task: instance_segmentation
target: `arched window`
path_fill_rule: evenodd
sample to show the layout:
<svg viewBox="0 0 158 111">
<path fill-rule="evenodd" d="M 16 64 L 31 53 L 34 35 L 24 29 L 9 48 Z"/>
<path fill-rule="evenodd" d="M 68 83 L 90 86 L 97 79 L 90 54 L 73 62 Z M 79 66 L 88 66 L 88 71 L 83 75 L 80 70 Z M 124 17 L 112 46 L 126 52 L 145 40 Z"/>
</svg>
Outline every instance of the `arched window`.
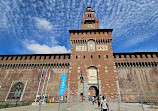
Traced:
<svg viewBox="0 0 158 111">
<path fill-rule="evenodd" d="M 18 82 L 14 84 L 13 85 L 11 88 L 10 92 L 15 92 L 13 93 L 9 93 L 9 95 L 7 99 L 20 99 L 21 96 L 24 89 L 24 84 L 22 82 Z"/>
<path fill-rule="evenodd" d="M 85 60 L 85 55 L 83 57 Z"/>
<path fill-rule="evenodd" d="M 88 14 L 88 17 L 91 17 L 91 14 Z"/>
<path fill-rule="evenodd" d="M 98 55 L 98 58 L 100 58 L 100 55 Z"/>
<path fill-rule="evenodd" d="M 93 58 L 93 55 L 91 55 L 91 58 Z"/>
</svg>

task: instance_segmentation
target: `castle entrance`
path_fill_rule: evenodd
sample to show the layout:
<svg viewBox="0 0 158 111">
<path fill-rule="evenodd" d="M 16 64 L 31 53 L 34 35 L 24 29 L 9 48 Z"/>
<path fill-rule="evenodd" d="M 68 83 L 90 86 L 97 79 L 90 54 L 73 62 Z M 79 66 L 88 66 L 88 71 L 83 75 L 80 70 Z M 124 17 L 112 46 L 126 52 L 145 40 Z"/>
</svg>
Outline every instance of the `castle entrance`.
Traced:
<svg viewBox="0 0 158 111">
<path fill-rule="evenodd" d="M 88 97 L 89 95 L 89 99 L 90 101 L 91 97 L 95 97 L 99 96 L 99 91 L 97 87 L 95 86 L 90 86 L 89 88 Z"/>
</svg>

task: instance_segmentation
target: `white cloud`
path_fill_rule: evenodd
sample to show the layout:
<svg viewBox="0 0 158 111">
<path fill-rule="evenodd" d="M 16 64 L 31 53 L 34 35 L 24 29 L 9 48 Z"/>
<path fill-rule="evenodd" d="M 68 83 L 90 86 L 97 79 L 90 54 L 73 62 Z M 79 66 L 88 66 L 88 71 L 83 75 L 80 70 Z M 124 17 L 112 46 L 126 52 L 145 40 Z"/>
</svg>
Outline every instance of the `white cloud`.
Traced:
<svg viewBox="0 0 158 111">
<path fill-rule="evenodd" d="M 119 48 L 126 47 L 124 48 L 130 47 L 150 39 L 155 35 L 157 34 L 157 30 L 156 32 L 158 21 L 158 15 L 157 17 L 158 12 L 156 9 L 156 8 L 158 5 L 155 0 L 150 0 L 134 1 L 130 0 L 128 1 L 114 2 L 114 0 L 111 0 L 107 1 L 107 11 L 103 12 L 105 13 L 101 13 L 102 15 L 102 17 L 100 21 L 100 27 L 103 28 L 112 28 L 114 29 L 113 33 L 113 37 L 118 40 L 114 41 L 117 43 L 118 41 L 118 48 Z M 120 45 L 119 42 L 120 40 L 122 40 Z M 112 10 L 111 8 L 112 5 Z"/>
<path fill-rule="evenodd" d="M 45 19 L 43 18 L 34 17 L 34 20 L 35 18 L 37 28 L 46 30 L 50 31 L 53 27 L 51 23 Z"/>
<path fill-rule="evenodd" d="M 46 45 L 45 44 L 41 45 L 37 43 L 33 40 L 30 41 L 26 40 L 22 43 L 26 46 L 27 49 L 34 53 L 39 54 L 47 54 L 54 53 L 52 54 L 57 53 L 70 53 L 70 50 L 67 50 L 65 46 L 60 46 L 58 45 L 50 47 Z"/>
</svg>

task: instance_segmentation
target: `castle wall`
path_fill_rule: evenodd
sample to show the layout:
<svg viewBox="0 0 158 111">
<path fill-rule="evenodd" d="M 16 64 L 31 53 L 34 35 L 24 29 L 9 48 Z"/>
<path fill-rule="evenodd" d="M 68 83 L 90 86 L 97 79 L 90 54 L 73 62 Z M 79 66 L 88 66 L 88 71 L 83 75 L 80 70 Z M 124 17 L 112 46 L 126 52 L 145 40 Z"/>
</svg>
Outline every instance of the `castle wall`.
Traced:
<svg viewBox="0 0 158 111">
<path fill-rule="evenodd" d="M 158 93 L 158 67 L 124 67 L 120 68 L 117 68 L 117 72 L 119 80 L 120 86 L 121 94 L 141 94 L 139 93 L 144 94 L 154 94 Z"/>
<path fill-rule="evenodd" d="M 116 67 L 116 71 L 118 75 L 119 84 L 120 90 L 120 94 L 122 94 L 122 100 L 125 101 L 134 101 L 138 100 L 138 94 L 143 94 L 143 95 L 147 94 L 147 95 L 143 97 L 146 98 L 148 100 L 152 98 L 151 96 L 154 94 L 158 94 L 158 64 L 157 53 L 153 53 L 138 53 L 120 54 L 114 54 L 115 61 Z"/>
<path fill-rule="evenodd" d="M 79 55 L 78 53 L 71 57 L 71 63 L 70 62 L 70 54 L 52 55 L 54 54 L 42 55 L 0 55 L 0 94 L 0 100 L 6 100 L 8 96 L 8 92 L 11 91 L 11 86 L 15 83 L 20 82 L 24 83 L 25 88 L 24 92 L 25 92 L 21 99 L 22 100 L 34 100 L 37 92 L 39 82 L 42 72 L 43 66 L 46 74 L 47 69 L 51 72 L 51 76 L 49 81 L 47 94 L 49 98 L 54 98 L 58 102 L 58 97 L 61 79 L 62 74 L 66 73 L 68 75 L 67 78 L 65 97 L 68 95 L 67 91 L 70 91 L 70 87 L 67 86 L 74 82 L 69 78 L 69 72 L 73 74 L 77 73 L 81 76 L 81 69 L 83 69 L 82 72 L 83 76 L 86 78 L 85 73 L 86 75 L 86 69 L 84 64 L 87 62 L 89 63 L 89 60 L 87 60 L 87 56 L 89 59 L 91 55 L 86 55 L 84 60 L 84 54 Z M 158 60 L 157 58 L 158 56 L 156 52 L 148 52 L 144 53 L 113 53 L 116 67 L 114 67 L 114 70 L 108 70 L 108 72 L 112 71 L 117 72 L 119 82 L 120 94 L 124 95 L 121 100 L 128 101 L 135 99 L 139 93 L 144 94 L 158 94 Z M 77 65 L 81 68 L 76 67 L 76 72 L 72 73 L 72 67 L 69 67 L 69 64 L 77 64 L 81 61 L 82 65 Z M 99 63 L 98 67 L 107 67 L 101 65 L 103 59 L 99 59 L 94 62 L 92 61 L 93 65 L 97 66 L 98 61 Z M 108 58 L 104 55 L 100 55 L 100 58 L 104 58 L 106 63 L 110 63 L 111 59 L 110 55 L 108 54 Z M 73 76 L 72 80 L 73 79 L 77 79 L 79 80 L 78 76 Z M 98 55 L 93 54 L 94 59 L 98 58 Z M 103 80 L 101 85 L 107 85 Z M 100 76 L 98 80 L 101 80 L 102 76 Z M 85 91 L 89 87 L 84 87 Z M 74 90 L 80 88 L 74 87 Z M 75 59 L 77 62 L 73 63 Z M 43 86 L 43 79 L 41 83 Z M 70 95 L 73 92 L 69 92 Z M 69 84 L 67 83 L 69 79 Z M 41 87 L 39 92 L 41 92 Z M 98 71 L 101 73 L 101 70 Z M 83 81 L 86 83 L 86 80 Z M 76 59 L 76 55 L 78 58 Z M 113 84 L 108 84 L 111 85 Z M 109 94 L 112 92 L 108 93 Z"/>
<path fill-rule="evenodd" d="M 61 55 L 63 54 L 57 55 L 51 55 L 51 54 L 47 56 L 45 55 L 8 55 L 0 56 L 1 63 L 0 66 L 0 91 L 0 100 L 7 100 L 7 98 L 9 95 L 8 91 L 9 92 L 12 92 L 11 87 L 15 84 L 13 83 L 22 82 L 24 85 L 24 93 L 20 100 L 35 100 L 35 97 L 38 89 L 39 83 L 42 73 L 43 67 L 44 69 L 44 73 L 45 75 L 47 70 L 48 71 L 47 75 L 47 79 L 48 81 L 49 75 L 49 71 L 50 73 L 50 78 L 48 83 L 47 96 L 50 98 L 54 98 L 56 102 L 59 98 L 58 98 L 61 80 L 62 74 L 67 74 L 68 76 L 66 77 L 69 77 L 69 73 L 68 72 L 70 55 L 69 54 Z M 44 78 L 46 77 L 42 77 L 41 86 L 39 92 L 40 93 L 41 93 L 44 82 Z M 66 82 L 66 90 L 65 95 L 67 95 L 67 86 L 68 84 Z M 46 80 L 45 84 L 47 83 L 47 82 Z M 45 88 L 44 91 L 45 93 Z M 30 58 L 31 56 L 31 60 Z M 36 56 L 36 60 L 35 58 Z"/>
<path fill-rule="evenodd" d="M 1 74 L 0 75 L 0 82 L 1 86 L 0 91 L 3 93 L 0 93 L 4 96 L 0 96 L 0 100 L 5 100 L 7 97 L 8 92 L 11 92 L 10 89 L 13 82 L 15 83 L 18 82 L 24 82 L 26 86 L 24 93 L 24 94 L 21 100 L 34 100 L 37 92 L 38 87 L 42 72 L 43 69 L 0 69 Z M 53 99 L 58 100 L 58 98 L 60 86 L 62 74 L 68 74 L 68 68 L 63 68 L 57 67 L 59 68 L 45 68 L 44 71 L 45 74 L 48 69 L 47 78 L 45 82 L 45 84 L 44 93 L 46 89 L 46 84 L 49 76 L 49 72 L 51 72 L 50 74 L 50 78 L 48 82 L 48 85 L 47 94 L 49 98 L 55 98 Z M 42 77 L 41 86 L 39 91 L 39 95 L 42 91 L 42 89 L 44 82 L 45 75 Z M 65 95 L 67 95 L 67 84 L 66 86 L 66 90 Z"/>
</svg>

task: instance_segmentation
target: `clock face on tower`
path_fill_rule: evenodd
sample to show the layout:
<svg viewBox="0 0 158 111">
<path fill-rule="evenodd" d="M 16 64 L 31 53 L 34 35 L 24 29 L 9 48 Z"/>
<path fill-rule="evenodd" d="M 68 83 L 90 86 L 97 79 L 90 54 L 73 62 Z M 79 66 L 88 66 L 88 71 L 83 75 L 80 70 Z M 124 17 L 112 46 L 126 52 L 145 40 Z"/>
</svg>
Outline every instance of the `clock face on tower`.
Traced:
<svg viewBox="0 0 158 111">
<path fill-rule="evenodd" d="M 93 24 L 86 24 L 86 28 L 89 29 L 94 29 L 95 25 Z"/>
</svg>

